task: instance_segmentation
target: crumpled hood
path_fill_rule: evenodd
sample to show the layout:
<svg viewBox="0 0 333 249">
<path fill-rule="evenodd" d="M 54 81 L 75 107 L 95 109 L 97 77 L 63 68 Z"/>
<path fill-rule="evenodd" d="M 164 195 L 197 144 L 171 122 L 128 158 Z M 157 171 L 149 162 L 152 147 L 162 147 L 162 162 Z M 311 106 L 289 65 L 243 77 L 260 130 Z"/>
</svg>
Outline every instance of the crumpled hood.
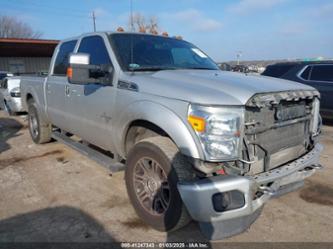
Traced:
<svg viewBox="0 0 333 249">
<path fill-rule="evenodd" d="M 314 90 L 309 86 L 291 81 L 269 77 L 221 71 L 217 70 L 164 70 L 153 73 L 143 73 L 141 72 L 124 76 L 124 79 L 137 84 L 140 92 L 143 92 L 160 96 L 182 100 L 194 103 L 212 105 L 245 105 L 248 100 L 256 93 L 276 92 L 295 90 Z"/>
</svg>

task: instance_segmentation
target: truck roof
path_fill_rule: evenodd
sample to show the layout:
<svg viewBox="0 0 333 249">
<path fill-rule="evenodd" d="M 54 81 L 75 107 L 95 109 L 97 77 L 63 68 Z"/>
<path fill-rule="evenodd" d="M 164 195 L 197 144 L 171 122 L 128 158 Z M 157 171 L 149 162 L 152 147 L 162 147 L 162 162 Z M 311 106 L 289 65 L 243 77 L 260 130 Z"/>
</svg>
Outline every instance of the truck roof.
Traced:
<svg viewBox="0 0 333 249">
<path fill-rule="evenodd" d="M 175 36 L 165 36 L 161 34 L 155 34 L 139 32 L 123 31 L 125 32 L 111 31 L 99 31 L 97 32 L 91 32 L 83 33 L 80 35 L 68 38 L 62 40 L 62 42 L 65 41 L 71 40 L 78 39 L 81 37 L 95 35 L 99 35 L 104 34 L 108 35 L 115 34 L 129 34 L 127 35 L 134 34 L 143 35 L 152 36 L 156 36 L 173 39 L 177 39 L 177 37 Z"/>
</svg>

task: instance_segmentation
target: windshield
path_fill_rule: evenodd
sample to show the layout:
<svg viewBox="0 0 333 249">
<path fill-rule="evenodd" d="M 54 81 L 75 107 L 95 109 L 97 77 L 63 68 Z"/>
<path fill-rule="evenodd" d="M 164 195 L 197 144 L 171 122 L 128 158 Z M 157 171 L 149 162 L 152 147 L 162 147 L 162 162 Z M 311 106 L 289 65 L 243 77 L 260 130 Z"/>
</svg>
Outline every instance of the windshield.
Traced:
<svg viewBox="0 0 333 249">
<path fill-rule="evenodd" d="M 110 37 L 111 44 L 116 55 L 120 65 L 124 71 L 151 71 L 169 69 L 196 69 L 219 70 L 216 64 L 208 56 L 195 46 L 185 41 L 173 38 L 152 35 L 138 34 L 111 34 Z"/>
</svg>

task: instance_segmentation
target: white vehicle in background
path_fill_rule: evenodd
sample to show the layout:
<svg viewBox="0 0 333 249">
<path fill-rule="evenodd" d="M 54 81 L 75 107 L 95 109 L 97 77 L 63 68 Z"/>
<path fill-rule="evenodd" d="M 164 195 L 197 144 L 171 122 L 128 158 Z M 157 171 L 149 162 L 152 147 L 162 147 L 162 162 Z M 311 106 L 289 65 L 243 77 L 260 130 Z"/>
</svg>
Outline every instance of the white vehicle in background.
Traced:
<svg viewBox="0 0 333 249">
<path fill-rule="evenodd" d="M 24 112 L 24 110 L 21 103 L 21 97 L 20 86 L 21 78 L 16 76 L 12 76 L 14 77 L 7 77 L 1 80 L 0 81 L 0 108 L 5 110 L 9 115 L 15 115 L 15 114 Z"/>
</svg>

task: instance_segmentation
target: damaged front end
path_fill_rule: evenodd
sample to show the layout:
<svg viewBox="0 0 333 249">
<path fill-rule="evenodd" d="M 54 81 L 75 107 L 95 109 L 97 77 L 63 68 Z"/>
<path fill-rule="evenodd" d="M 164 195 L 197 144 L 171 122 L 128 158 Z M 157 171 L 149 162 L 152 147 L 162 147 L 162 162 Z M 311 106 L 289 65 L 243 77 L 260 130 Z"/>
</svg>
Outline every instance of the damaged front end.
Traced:
<svg viewBox="0 0 333 249">
<path fill-rule="evenodd" d="M 304 179 L 308 177 L 321 167 L 319 163 L 319 157 L 323 147 L 317 143 L 320 127 L 319 104 L 319 92 L 308 90 L 306 91 L 295 91 L 260 94 L 254 95 L 247 103 L 245 107 L 241 154 L 241 159 L 224 162 L 214 162 L 215 165 L 223 168 L 226 174 L 222 175 L 211 174 L 213 176 L 190 182 L 179 183 L 178 188 L 182 198 L 192 218 L 199 222 L 202 231 L 208 238 L 216 240 L 231 236 L 246 230 L 257 218 L 260 214 L 263 206 L 271 197 L 281 195 L 297 189 L 303 185 Z M 211 163 L 196 163 L 197 167 L 205 170 L 213 168 Z"/>
<path fill-rule="evenodd" d="M 316 91 L 296 91 L 294 92 L 284 92 L 269 94 L 258 94 L 251 98 L 246 105 L 245 120 L 245 130 L 243 154 L 243 159 L 252 163 L 248 165 L 248 174 L 253 175 L 264 172 L 277 167 L 302 156 L 307 152 L 314 148 L 316 142 L 318 137 L 320 127 L 319 108 L 319 93 Z"/>
</svg>

